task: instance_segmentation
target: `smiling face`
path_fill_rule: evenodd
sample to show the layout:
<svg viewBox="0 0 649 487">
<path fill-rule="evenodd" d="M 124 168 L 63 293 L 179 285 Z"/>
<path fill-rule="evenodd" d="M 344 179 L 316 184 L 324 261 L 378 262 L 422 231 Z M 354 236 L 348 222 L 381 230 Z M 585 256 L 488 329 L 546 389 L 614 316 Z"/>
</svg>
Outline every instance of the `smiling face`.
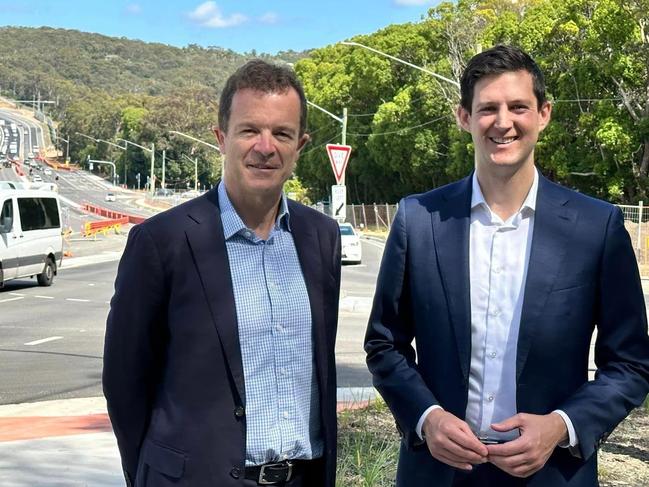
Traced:
<svg viewBox="0 0 649 487">
<path fill-rule="evenodd" d="M 267 93 L 249 89 L 238 90 L 233 97 L 227 131 L 215 130 L 221 151 L 225 158 L 224 173 L 224 181 L 229 195 L 232 199 L 249 201 L 261 197 L 280 197 L 283 185 L 293 172 L 300 151 L 309 138 L 306 134 L 300 135 L 300 100 L 296 91 L 291 88 L 283 92 L 275 93 Z"/>
<path fill-rule="evenodd" d="M 497 175 L 510 175 L 519 170 L 534 164 L 534 149 L 540 133 L 550 121 L 551 106 L 547 101 L 539 108 L 533 89 L 532 76 L 526 70 L 521 70 L 483 77 L 475 85 L 470 113 L 462 107 L 458 108 L 457 114 L 458 120 L 463 129 L 471 133 L 475 148 L 475 161 L 478 174 L 487 172 Z"/>
</svg>

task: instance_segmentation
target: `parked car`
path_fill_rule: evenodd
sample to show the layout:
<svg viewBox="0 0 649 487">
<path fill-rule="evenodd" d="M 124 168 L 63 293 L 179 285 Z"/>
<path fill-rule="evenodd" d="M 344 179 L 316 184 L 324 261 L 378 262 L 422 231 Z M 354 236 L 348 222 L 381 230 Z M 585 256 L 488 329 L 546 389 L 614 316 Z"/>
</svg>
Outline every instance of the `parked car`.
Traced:
<svg viewBox="0 0 649 487">
<path fill-rule="evenodd" d="M 105 199 L 106 202 L 114 202 L 116 201 L 116 197 L 114 193 L 110 192 L 106 194 Z"/>
<path fill-rule="evenodd" d="M 34 175 L 32 179 L 32 182 L 39 183 L 44 181 L 40 175 Z"/>
<path fill-rule="evenodd" d="M 51 175 L 52 173 L 51 169 L 50 168 L 46 168 L 44 171 L 44 174 L 47 175 Z"/>
<path fill-rule="evenodd" d="M 56 193 L 49 191 L 1 187 L 0 192 L 0 287 L 9 280 L 36 276 L 40 286 L 50 286 L 62 261 L 63 253 L 63 245 L 59 199 Z"/>
<path fill-rule="evenodd" d="M 174 192 L 170 189 L 164 188 L 160 188 L 155 190 L 154 196 L 158 196 L 165 197 L 173 196 Z"/>
<path fill-rule="evenodd" d="M 350 223 L 339 223 L 339 227 L 341 235 L 341 261 L 344 263 L 349 263 L 360 264 L 362 260 L 362 251 L 360 238 Z"/>
</svg>

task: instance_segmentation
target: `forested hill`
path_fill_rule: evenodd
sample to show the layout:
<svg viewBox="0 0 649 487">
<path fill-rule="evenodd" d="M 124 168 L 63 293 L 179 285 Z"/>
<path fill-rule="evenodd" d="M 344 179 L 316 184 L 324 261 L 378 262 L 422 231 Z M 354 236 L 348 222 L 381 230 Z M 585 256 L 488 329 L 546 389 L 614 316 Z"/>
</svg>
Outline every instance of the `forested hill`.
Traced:
<svg viewBox="0 0 649 487">
<path fill-rule="evenodd" d="M 77 31 L 45 27 L 39 28 L 3 27 L 0 31 L 0 89 L 22 98 L 32 98 L 39 90 L 44 98 L 56 97 L 68 82 L 78 87 L 85 87 L 92 91 L 99 90 L 112 95 L 127 93 L 154 95 L 166 94 L 183 86 L 204 86 L 219 91 L 228 75 L 249 58 L 257 57 L 294 62 L 306 54 L 290 51 L 271 56 L 253 52 L 242 54 L 226 49 L 193 45 L 182 48 L 156 43 L 152 43 Z"/>
</svg>

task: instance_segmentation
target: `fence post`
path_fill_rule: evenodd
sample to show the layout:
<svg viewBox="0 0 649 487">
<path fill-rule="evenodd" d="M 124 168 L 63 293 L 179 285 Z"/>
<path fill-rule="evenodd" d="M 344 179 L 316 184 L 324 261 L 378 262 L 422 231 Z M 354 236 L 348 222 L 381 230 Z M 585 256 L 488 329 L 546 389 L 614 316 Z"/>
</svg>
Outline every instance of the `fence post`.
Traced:
<svg viewBox="0 0 649 487">
<path fill-rule="evenodd" d="M 373 204 L 374 209 L 375 219 L 376 229 L 374 230 L 378 231 L 379 229 L 379 220 L 378 211 L 376 203 Z"/>
<path fill-rule="evenodd" d="M 641 258 L 642 246 L 641 232 L 642 228 L 643 216 L 643 201 L 639 201 L 638 225 L 637 244 L 637 250 L 638 260 L 642 259 Z"/>
<path fill-rule="evenodd" d="M 363 216 L 363 220 L 364 228 L 367 229 L 367 220 L 366 215 L 365 204 L 362 204 Z"/>
<path fill-rule="evenodd" d="M 388 231 L 390 230 L 391 224 L 391 218 L 390 213 L 389 206 L 386 202 L 385 207 L 386 207 L 387 223 Z"/>
<path fill-rule="evenodd" d="M 356 228 L 357 227 L 356 223 L 355 210 L 355 205 L 353 204 L 351 205 L 352 209 L 352 220 L 354 228 Z"/>
</svg>

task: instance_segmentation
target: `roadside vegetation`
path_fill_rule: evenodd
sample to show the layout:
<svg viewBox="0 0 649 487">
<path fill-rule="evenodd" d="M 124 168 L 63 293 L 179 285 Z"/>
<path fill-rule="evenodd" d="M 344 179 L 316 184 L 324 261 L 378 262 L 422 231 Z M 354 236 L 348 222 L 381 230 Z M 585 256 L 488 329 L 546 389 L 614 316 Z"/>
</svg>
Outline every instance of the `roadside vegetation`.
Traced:
<svg viewBox="0 0 649 487">
<path fill-rule="evenodd" d="M 339 416 L 338 463 L 337 487 L 392 487 L 395 481 L 399 443 L 399 439 L 391 413 L 382 400 L 375 400 L 366 408 L 343 411 Z M 600 485 L 604 487 L 622 486 L 629 487 L 649 486 L 649 397 L 644 406 L 633 411 L 629 417 L 619 425 L 598 453 Z"/>
</svg>

